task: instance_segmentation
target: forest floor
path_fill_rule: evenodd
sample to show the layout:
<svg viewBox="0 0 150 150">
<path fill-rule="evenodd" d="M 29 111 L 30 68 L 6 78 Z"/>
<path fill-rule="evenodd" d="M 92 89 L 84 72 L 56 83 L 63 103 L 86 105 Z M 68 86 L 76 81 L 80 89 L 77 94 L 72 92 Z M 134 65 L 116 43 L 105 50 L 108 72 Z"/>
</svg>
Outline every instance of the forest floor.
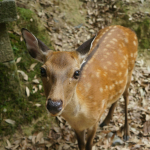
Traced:
<svg viewBox="0 0 150 150">
<path fill-rule="evenodd" d="M 121 1 L 121 4 L 117 4 L 113 1 L 100 3 L 100 5 L 97 1 L 91 2 L 77 0 L 75 3 L 73 0 L 67 1 L 60 1 L 36 0 L 32 1 L 26 0 L 17 0 L 17 6 L 21 8 L 28 9 L 36 13 L 37 17 L 41 20 L 41 24 L 45 29 L 50 37 L 52 44 L 52 48 L 58 51 L 71 50 L 75 50 L 80 45 L 95 34 L 99 29 L 112 24 L 116 24 L 117 20 L 121 24 L 121 19 L 118 20 L 119 17 L 126 16 L 127 12 L 129 12 L 127 21 L 132 23 L 130 28 L 137 29 L 137 25 L 133 26 L 134 23 L 141 20 L 146 16 L 150 15 L 149 9 L 147 9 L 148 1 L 126 1 Z M 122 139 L 123 134 L 120 130 L 124 123 L 124 101 L 122 97 L 119 100 L 112 119 L 109 125 L 103 128 L 98 127 L 94 142 L 93 150 L 105 149 L 120 150 L 126 150 L 135 149 L 144 150 L 150 149 L 150 76 L 150 50 L 146 49 L 142 50 L 142 45 L 134 69 L 130 88 L 130 92 L 128 110 L 128 116 L 130 128 L 130 138 L 128 142 L 124 142 Z M 0 144 L 0 149 L 37 150 L 76 150 L 78 149 L 76 137 L 73 130 L 67 122 L 60 117 L 52 118 L 47 114 L 45 108 L 45 113 L 37 119 L 33 119 L 31 124 L 27 124 L 23 125 L 12 135 L 5 136 Z M 38 78 L 35 77 L 34 84 L 37 84 L 34 88 L 35 94 L 41 87 Z M 20 28 L 16 25 L 11 33 L 18 34 L 20 38 L 21 43 L 22 39 L 20 32 Z M 18 67 L 23 58 L 22 58 L 17 55 L 16 60 Z M 25 88 L 27 97 L 30 97 L 31 88 Z M 38 64 L 34 63 L 27 69 L 34 70 L 34 67 Z M 107 109 L 102 117 L 102 121 L 104 119 L 108 111 Z M 39 102 L 35 105 L 40 108 L 42 104 Z M 35 18 L 31 18 L 27 21 L 33 22 Z M 140 35 L 139 45 L 141 44 L 142 36 Z M 22 74 L 24 79 L 29 74 Z M 117 131 L 116 136 L 112 131 Z M 117 145 L 112 145 L 115 141 Z M 99 8 L 101 12 L 97 12 Z M 122 11 L 123 8 L 127 8 L 126 9 Z"/>
</svg>

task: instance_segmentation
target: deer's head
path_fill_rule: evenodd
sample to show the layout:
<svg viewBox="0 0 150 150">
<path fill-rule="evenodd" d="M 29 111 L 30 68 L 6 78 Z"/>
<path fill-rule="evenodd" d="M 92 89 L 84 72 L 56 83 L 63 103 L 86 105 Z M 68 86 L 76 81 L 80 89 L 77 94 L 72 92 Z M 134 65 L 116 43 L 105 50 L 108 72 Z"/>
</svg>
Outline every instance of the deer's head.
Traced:
<svg viewBox="0 0 150 150">
<path fill-rule="evenodd" d="M 50 50 L 45 44 L 38 39 L 31 33 L 27 30 L 23 28 L 22 30 L 22 34 L 26 44 L 28 50 L 30 55 L 35 59 L 41 62 L 42 63 L 41 70 L 39 70 L 41 73 L 41 77 L 43 84 L 45 94 L 46 98 L 46 107 L 51 114 L 55 116 L 61 113 L 65 107 L 69 102 L 70 101 L 72 96 L 75 91 L 76 86 L 80 77 L 80 73 L 81 65 L 86 58 L 88 52 L 90 48 L 91 43 L 93 40 L 93 38 L 89 40 L 82 45 L 75 51 L 64 51 L 60 52 Z"/>
</svg>

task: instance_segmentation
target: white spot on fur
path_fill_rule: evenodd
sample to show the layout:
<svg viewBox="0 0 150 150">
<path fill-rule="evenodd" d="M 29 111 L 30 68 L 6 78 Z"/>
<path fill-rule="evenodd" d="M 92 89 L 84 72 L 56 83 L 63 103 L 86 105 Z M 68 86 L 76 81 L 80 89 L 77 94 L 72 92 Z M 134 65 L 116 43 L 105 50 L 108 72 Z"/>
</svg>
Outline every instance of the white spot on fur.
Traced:
<svg viewBox="0 0 150 150">
<path fill-rule="evenodd" d="M 108 52 L 105 54 L 110 55 L 110 53 Z"/>
<path fill-rule="evenodd" d="M 105 66 L 102 68 L 107 69 L 107 67 Z"/>
<path fill-rule="evenodd" d="M 118 66 L 118 63 L 115 62 L 115 66 Z"/>
<path fill-rule="evenodd" d="M 93 97 L 91 96 L 89 96 L 89 99 L 93 99 Z"/>
<path fill-rule="evenodd" d="M 136 46 L 137 45 L 135 40 L 134 42 L 133 40 L 133 44 Z"/>
<path fill-rule="evenodd" d="M 127 58 L 128 57 L 124 56 L 124 59 L 127 60 Z"/>
<path fill-rule="evenodd" d="M 133 57 L 133 53 L 131 53 L 130 56 Z"/>
<path fill-rule="evenodd" d="M 128 70 L 126 70 L 125 76 L 127 76 L 128 72 Z"/>
<path fill-rule="evenodd" d="M 126 31 L 126 35 L 128 36 L 129 35 Z"/>
<path fill-rule="evenodd" d="M 107 63 L 107 64 L 111 65 L 112 64 L 109 60 Z"/>
<path fill-rule="evenodd" d="M 107 44 L 106 47 L 110 47 L 110 44 Z"/>
<path fill-rule="evenodd" d="M 103 88 L 101 88 L 99 89 L 101 93 L 103 92 Z"/>
<path fill-rule="evenodd" d="M 92 84 L 88 83 L 85 85 L 85 89 L 87 93 L 89 89 L 90 89 L 91 85 Z"/>
<path fill-rule="evenodd" d="M 112 90 L 112 86 L 109 86 L 109 89 Z"/>
<path fill-rule="evenodd" d="M 115 81 L 115 84 L 118 85 L 118 81 Z"/>
<path fill-rule="evenodd" d="M 122 75 L 122 71 L 121 73 L 120 71 L 118 75 L 121 76 Z"/>
<path fill-rule="evenodd" d="M 106 91 L 108 88 L 107 84 L 105 87 Z"/>
<path fill-rule="evenodd" d="M 110 41 L 110 43 L 115 44 L 115 42 L 114 41 Z"/>
<path fill-rule="evenodd" d="M 109 32 L 111 32 L 115 31 L 115 29 L 113 29 Z"/>
<path fill-rule="evenodd" d="M 104 107 L 105 103 L 106 100 L 104 98 L 102 101 L 102 109 Z"/>
<path fill-rule="evenodd" d="M 116 42 L 119 41 L 115 38 L 111 39 Z"/>
<path fill-rule="evenodd" d="M 85 77 L 87 76 L 83 74 L 84 75 L 82 75 L 84 79 Z"/>
<path fill-rule="evenodd" d="M 108 33 L 108 35 L 111 35 L 113 33 Z"/>
<path fill-rule="evenodd" d="M 107 73 L 105 72 L 103 74 L 106 78 Z"/>
<path fill-rule="evenodd" d="M 122 43 L 123 47 L 125 47 L 125 45 L 126 44 Z"/>
<path fill-rule="evenodd" d="M 106 40 L 108 37 L 107 36 L 103 39 Z"/>
<path fill-rule="evenodd" d="M 96 77 L 99 78 L 99 72 L 96 72 Z"/>
<path fill-rule="evenodd" d="M 135 41 L 137 38 L 135 35 L 134 37 Z"/>
<path fill-rule="evenodd" d="M 114 73 L 118 73 L 117 72 L 116 70 L 110 70 L 110 72 Z"/>
<path fill-rule="evenodd" d="M 122 84 L 123 82 L 123 80 L 121 80 L 120 79 L 119 84 Z"/>
<path fill-rule="evenodd" d="M 128 43 L 128 39 L 126 38 L 125 37 L 125 42 Z"/>
</svg>

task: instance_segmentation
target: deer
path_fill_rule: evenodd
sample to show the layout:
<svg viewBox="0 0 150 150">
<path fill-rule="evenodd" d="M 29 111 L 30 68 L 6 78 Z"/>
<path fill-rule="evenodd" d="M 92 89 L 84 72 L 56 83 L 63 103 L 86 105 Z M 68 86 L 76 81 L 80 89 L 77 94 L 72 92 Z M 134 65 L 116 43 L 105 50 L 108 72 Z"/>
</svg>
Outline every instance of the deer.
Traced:
<svg viewBox="0 0 150 150">
<path fill-rule="evenodd" d="M 61 115 L 71 126 L 74 130 L 78 141 L 78 146 L 80 150 L 92 150 L 93 142 L 100 119 L 105 110 L 109 107 L 109 111 L 104 121 L 99 125 L 102 127 L 108 125 L 113 115 L 117 102 L 122 95 L 125 102 L 125 121 L 123 129 L 124 133 L 123 138 L 126 142 L 128 140 L 130 135 L 129 130 L 128 117 L 127 115 L 128 111 L 127 107 L 129 100 L 129 89 L 131 78 L 137 55 L 138 41 L 136 34 L 131 29 L 118 25 L 112 25 L 114 26 L 109 26 L 102 29 L 96 35 L 79 46 L 78 50 L 70 51 L 54 51 L 49 49 L 44 43 L 34 36 L 31 32 L 24 28 L 21 30 L 24 41 L 31 57 L 42 63 L 40 73 L 46 99 L 46 108 L 51 115 L 52 116 L 56 116 Z M 84 135 L 87 130 L 87 136 Z"/>
</svg>

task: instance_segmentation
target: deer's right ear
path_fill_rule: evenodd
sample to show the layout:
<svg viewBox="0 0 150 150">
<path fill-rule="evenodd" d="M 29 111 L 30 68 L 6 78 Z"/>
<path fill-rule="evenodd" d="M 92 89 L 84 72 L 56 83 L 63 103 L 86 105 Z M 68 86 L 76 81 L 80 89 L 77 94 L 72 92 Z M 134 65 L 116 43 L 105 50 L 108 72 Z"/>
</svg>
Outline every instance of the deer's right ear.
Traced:
<svg viewBox="0 0 150 150">
<path fill-rule="evenodd" d="M 23 36 L 23 37 L 26 44 L 26 46 L 28 50 L 30 55 L 35 59 L 41 62 L 43 62 L 45 58 L 45 55 L 46 53 L 49 49 L 44 43 L 39 40 L 30 32 L 26 29 L 24 28 L 23 27 L 21 31 Z"/>
</svg>

